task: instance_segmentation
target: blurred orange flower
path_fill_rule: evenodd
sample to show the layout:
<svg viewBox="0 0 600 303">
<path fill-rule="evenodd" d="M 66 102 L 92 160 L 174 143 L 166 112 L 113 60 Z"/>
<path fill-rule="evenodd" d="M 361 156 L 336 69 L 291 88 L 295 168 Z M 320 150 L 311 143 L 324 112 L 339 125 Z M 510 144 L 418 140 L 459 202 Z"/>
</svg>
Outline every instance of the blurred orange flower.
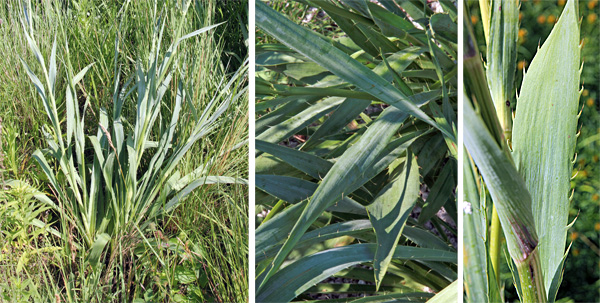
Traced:
<svg viewBox="0 0 600 303">
<path fill-rule="evenodd" d="M 547 18 L 543 15 L 541 15 L 537 17 L 537 22 L 541 24 L 545 23 L 546 19 Z"/>
<path fill-rule="evenodd" d="M 588 98 L 586 101 L 586 105 L 590 107 L 593 107 L 595 103 L 595 100 L 592 98 Z"/>
<path fill-rule="evenodd" d="M 522 39 L 523 38 L 527 35 L 527 30 L 525 29 L 519 29 L 518 36 L 518 37 Z"/>
<path fill-rule="evenodd" d="M 590 10 L 594 9 L 598 2 L 598 0 L 593 0 L 588 2 L 588 7 Z"/>
<path fill-rule="evenodd" d="M 471 21 L 473 25 L 476 25 L 479 20 L 477 16 L 473 15 L 471 17 Z"/>
<path fill-rule="evenodd" d="M 558 0 L 558 5 L 561 6 L 565 5 L 566 0 Z"/>
<path fill-rule="evenodd" d="M 555 23 L 556 21 L 556 17 L 552 15 L 549 15 L 547 18 L 547 22 L 550 23 Z"/>
<path fill-rule="evenodd" d="M 578 233 L 576 232 L 572 232 L 570 236 L 571 240 L 574 241 L 578 238 Z"/>
<path fill-rule="evenodd" d="M 523 59 L 522 61 L 519 61 L 518 64 L 518 68 L 519 70 L 523 70 L 526 65 L 526 63 Z"/>
<path fill-rule="evenodd" d="M 593 24 L 597 19 L 597 15 L 596 13 L 592 13 L 588 15 L 587 20 L 589 24 Z"/>
</svg>

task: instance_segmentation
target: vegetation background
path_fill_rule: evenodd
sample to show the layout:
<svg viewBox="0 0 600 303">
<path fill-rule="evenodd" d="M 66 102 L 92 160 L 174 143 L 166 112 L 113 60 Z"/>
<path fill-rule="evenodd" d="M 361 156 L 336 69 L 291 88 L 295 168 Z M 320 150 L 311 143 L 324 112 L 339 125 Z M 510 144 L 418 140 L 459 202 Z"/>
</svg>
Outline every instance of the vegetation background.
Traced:
<svg viewBox="0 0 600 303">
<path fill-rule="evenodd" d="M 584 45 L 581 55 L 584 65 L 581 79 L 584 90 L 580 100 L 582 112 L 579 122 L 581 129 L 576 148 L 577 160 L 573 172 L 574 177 L 571 183 L 574 193 L 570 214 L 570 220 L 576 220 L 570 231 L 569 245 L 572 241 L 571 253 L 566 260 L 564 277 L 557 297 L 562 298 L 561 302 L 598 302 L 600 298 L 600 224 L 598 220 L 600 208 L 600 164 L 599 159 L 600 139 L 600 24 L 598 20 L 599 4 L 597 0 L 584 0 L 579 2 L 579 13 L 581 17 L 581 29 L 580 36 Z M 517 56 L 518 70 L 522 71 L 533 58 L 538 46 L 544 43 L 563 8 L 566 2 L 565 0 L 552 1 L 522 0 L 520 11 L 519 47 Z M 480 49 L 485 55 L 485 45 L 482 26 L 479 17 L 479 4 L 475 1 L 470 1 L 469 6 Z M 508 290 L 513 288 L 512 296 L 507 295 L 507 301 L 519 300 L 513 286 L 511 275 L 506 266 L 502 277 Z M 516 87 L 520 89 L 523 73 L 518 73 L 516 79 Z"/>
<path fill-rule="evenodd" d="M 0 117 L 0 302 L 93 301 L 104 302 L 125 300 L 139 302 L 170 301 L 174 302 L 193 301 L 240 302 L 248 299 L 248 189 L 246 185 L 204 186 L 191 193 L 175 212 L 155 223 L 154 230 L 143 235 L 132 233 L 136 246 L 122 248 L 121 276 L 111 277 L 111 266 L 99 281 L 89 276 L 88 251 L 78 250 L 70 256 L 48 229 L 69 225 L 33 197 L 38 190 L 52 196 L 52 190 L 47 179 L 30 154 L 46 146 L 42 132 L 48 119 L 41 101 L 18 58 L 30 63 L 35 60 L 26 42 L 20 20 L 23 16 L 21 1 L 7 0 L 0 3 Z M 57 36 L 58 88 L 65 85 L 64 53 L 67 40 L 71 62 L 76 72 L 94 61 L 94 66 L 78 86 L 78 94 L 89 95 L 91 105 L 85 113 L 86 134 L 95 133 L 100 107 L 111 108 L 115 63 L 123 69 L 121 79 L 126 79 L 134 70 L 135 60 L 148 57 L 154 20 L 152 14 L 155 1 L 103 0 L 82 0 L 60 1 L 33 1 L 31 13 L 36 25 L 35 38 L 45 58 L 49 58 L 53 39 Z M 194 125 L 192 106 L 200 111 L 246 61 L 248 1 L 193 0 L 184 23 L 184 34 L 212 24 L 227 22 L 215 29 L 188 40 L 180 46 L 178 68 L 189 79 L 192 103 L 183 106 L 180 123 L 182 133 L 189 132 Z M 220 119 L 220 127 L 195 145 L 180 163 L 179 170 L 183 176 L 212 157 L 217 158 L 210 174 L 247 178 L 247 145 L 237 143 L 247 141 L 248 97 L 243 93 L 227 110 Z M 162 53 L 170 44 L 184 1 L 157 0 L 157 6 L 166 24 Z M 135 120 L 135 101 L 125 103 L 124 115 L 130 122 Z M 168 116 L 174 104 L 175 93 L 167 95 L 162 111 Z M 119 62 L 115 62 L 115 39 L 120 30 Z M 4 182 L 11 179 L 23 181 L 19 186 L 7 187 Z M 65 107 L 58 96 L 59 117 L 64 117 Z M 247 74 L 242 74 L 239 84 L 243 86 L 247 84 Z M 76 234 L 67 235 L 71 243 L 77 243 Z M 122 10 L 127 4 L 128 8 L 123 15 Z"/>
</svg>

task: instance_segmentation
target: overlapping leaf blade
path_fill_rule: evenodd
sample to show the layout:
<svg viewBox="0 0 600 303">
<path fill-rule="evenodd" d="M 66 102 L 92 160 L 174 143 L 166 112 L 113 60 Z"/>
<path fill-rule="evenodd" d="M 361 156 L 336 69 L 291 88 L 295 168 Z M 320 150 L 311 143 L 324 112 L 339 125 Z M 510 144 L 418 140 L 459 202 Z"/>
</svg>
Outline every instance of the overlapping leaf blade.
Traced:
<svg viewBox="0 0 600 303">
<path fill-rule="evenodd" d="M 259 27 L 283 43 L 316 62 L 341 78 L 355 85 L 364 91 L 430 124 L 449 136 L 453 137 L 451 130 L 442 128 L 423 112 L 419 109 L 402 93 L 388 82 L 375 74 L 369 69 L 335 47 L 321 39 L 311 32 L 295 24 L 261 2 L 256 2 L 256 20 Z"/>
<path fill-rule="evenodd" d="M 331 249 L 317 253 L 299 260 L 285 267 L 286 271 L 279 271 L 273 278 L 283 283 L 271 283 L 264 290 L 257 294 L 257 302 L 278 302 L 289 301 L 317 282 L 349 266 L 373 260 L 377 244 L 357 244 L 355 245 Z M 412 247 L 400 246 L 395 249 L 393 256 L 394 258 L 404 260 L 411 260 L 451 262 L 455 261 L 456 253 L 445 251 Z"/>
<path fill-rule="evenodd" d="M 257 24 L 266 33 L 286 45 L 262 44 L 257 47 L 257 53 L 263 64 L 257 74 L 257 122 L 256 135 L 264 140 L 257 147 L 257 184 L 257 201 L 276 214 L 268 213 L 259 229 L 263 234 L 268 226 L 278 226 L 284 230 L 276 243 L 261 244 L 263 254 L 259 259 L 256 281 L 258 301 L 274 300 L 268 293 L 283 286 L 278 291 L 290 293 L 295 277 L 285 275 L 297 261 L 298 254 L 310 257 L 335 241 L 337 245 L 355 247 L 354 240 L 386 246 L 380 250 L 382 256 L 365 262 L 377 262 L 385 273 L 386 262 L 390 263 L 388 274 L 376 275 L 371 269 L 367 280 L 377 282 L 382 288 L 354 287 L 350 284 L 332 288 L 337 291 L 366 292 L 376 294 L 399 290 L 380 282 L 401 277 L 414 278 L 436 290 L 440 290 L 456 277 L 455 268 L 446 264 L 426 261 L 416 264 L 403 264 L 394 256 L 388 261 L 388 253 L 405 240 L 410 245 L 454 251 L 447 243 L 424 229 L 406 225 L 406 237 L 401 237 L 404 222 L 416 200 L 405 201 L 391 192 L 400 195 L 402 182 L 398 178 L 408 165 L 417 171 L 411 175 L 411 191 L 416 196 L 419 192 L 420 177 L 417 162 L 410 155 L 407 166 L 407 148 L 417 145 L 415 154 L 422 153 L 429 172 L 422 177 L 429 183 L 438 179 L 439 170 L 434 168 L 449 156 L 442 140 L 438 153 L 427 153 L 423 143 L 435 136 L 443 137 L 435 128 L 445 133 L 450 142 L 454 142 L 453 132 L 431 119 L 420 107 L 444 98 L 443 115 L 454 121 L 455 111 L 451 104 L 456 101 L 452 84 L 456 77 L 456 64 L 450 59 L 456 51 L 441 53 L 436 42 L 434 50 L 424 46 L 429 38 L 407 19 L 403 11 L 390 8 L 372 7 L 368 1 L 310 1 L 324 11 L 347 35 L 334 36 L 311 33 L 261 3 L 257 3 Z M 378 193 L 385 193 L 377 199 L 389 201 L 389 207 L 403 214 L 403 219 L 392 220 L 395 216 L 380 218 L 379 239 L 373 229 L 361 228 L 345 224 L 367 219 L 366 213 L 348 214 L 342 202 L 349 198 L 363 205 L 372 204 Z M 333 96 L 338 96 L 342 102 L 315 115 L 307 111 Z M 311 285 L 321 280 L 304 282 L 301 290 L 276 300 L 290 300 L 302 293 L 307 294 L 319 290 Z M 387 25 L 373 16 L 373 10 L 406 26 L 403 32 Z M 441 58 L 445 74 L 440 78 L 433 70 L 431 51 Z M 296 203 L 305 200 L 293 206 L 296 216 L 282 216 L 281 211 L 288 202 Z M 419 8 L 411 7 L 412 13 L 429 17 L 431 12 L 421 15 Z M 323 263 L 321 269 L 327 271 L 338 265 Z M 415 291 L 419 282 L 407 282 Z M 275 131 L 285 129 L 282 135 L 273 136 Z M 324 289 L 333 289 L 325 284 L 318 284 Z M 290 231 L 290 219 L 295 224 Z M 285 219 L 286 223 L 272 222 Z M 301 205 L 302 213 L 296 214 Z M 423 41 L 415 40 L 413 34 Z"/>
<path fill-rule="evenodd" d="M 404 225 L 414 206 L 419 195 L 420 185 L 418 165 L 411 152 L 408 152 L 402 173 L 393 181 L 386 186 L 375 199 L 373 203 L 366 208 L 376 233 L 378 245 L 373 262 L 377 289 L 380 287 L 403 229 Z"/>
</svg>

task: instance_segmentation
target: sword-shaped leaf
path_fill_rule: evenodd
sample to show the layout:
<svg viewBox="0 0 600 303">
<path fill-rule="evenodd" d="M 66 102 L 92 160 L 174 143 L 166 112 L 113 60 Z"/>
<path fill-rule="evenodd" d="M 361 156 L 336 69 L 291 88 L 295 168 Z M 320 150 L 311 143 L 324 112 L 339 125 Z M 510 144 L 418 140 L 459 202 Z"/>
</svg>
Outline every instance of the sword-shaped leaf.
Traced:
<svg viewBox="0 0 600 303">
<path fill-rule="evenodd" d="M 420 185 L 418 165 L 416 159 L 409 150 L 405 163 L 403 171 L 396 179 L 383 189 L 373 203 L 367 207 L 369 218 L 375 230 L 378 245 L 373 263 L 376 285 L 376 290 L 380 287 L 403 229 L 407 219 L 413 208 L 419 195 Z"/>
<path fill-rule="evenodd" d="M 557 270 L 561 265 L 565 250 L 568 219 L 570 182 L 572 170 L 572 159 L 575 148 L 580 78 L 580 58 L 578 10 L 576 1 L 570 0 L 566 5 L 560 18 L 549 36 L 532 61 L 529 69 L 524 77 L 517 105 L 513 134 L 513 155 L 517 169 L 525 181 L 526 186 L 531 195 L 535 226 L 539 239 L 539 251 L 543 269 L 545 286 L 548 291 Z"/>
</svg>

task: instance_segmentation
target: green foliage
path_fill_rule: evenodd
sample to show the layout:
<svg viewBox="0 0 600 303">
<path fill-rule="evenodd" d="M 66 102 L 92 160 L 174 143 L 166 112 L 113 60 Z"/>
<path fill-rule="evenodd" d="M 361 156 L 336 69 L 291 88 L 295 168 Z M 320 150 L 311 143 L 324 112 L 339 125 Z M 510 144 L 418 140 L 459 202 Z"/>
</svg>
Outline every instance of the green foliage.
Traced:
<svg viewBox="0 0 600 303">
<path fill-rule="evenodd" d="M 438 293 L 456 279 L 456 254 L 445 233 L 454 231 L 456 204 L 453 194 L 456 182 L 456 63 L 456 9 L 453 5 L 444 6 L 445 12 L 436 14 L 427 6 L 423 7 L 406 2 L 404 7 L 420 24 L 410 22 L 405 12 L 389 2 L 384 9 L 369 2 L 352 2 L 309 1 L 309 5 L 274 1 L 271 6 L 256 1 L 256 23 L 260 30 L 257 34 L 256 123 L 256 202 L 259 210 L 269 211 L 256 229 L 256 285 L 257 301 L 308 299 L 319 293 L 349 293 L 374 295 L 360 300 L 371 301 L 385 300 L 387 293 L 414 292 L 414 301 L 424 301 L 430 297 L 423 292 L 424 286 Z M 331 276 L 351 278 L 358 264 L 370 268 L 359 278 L 371 283 L 363 286 L 347 283 L 341 285 L 315 284 Z M 423 211 L 418 219 L 411 217 L 416 205 Z M 443 219 L 435 214 L 443 208 L 451 216 Z"/>
<path fill-rule="evenodd" d="M 494 124 L 495 116 L 482 114 L 489 111 L 488 104 L 489 97 L 476 93 L 475 85 L 467 85 L 473 102 L 488 124 L 488 128 L 501 146 L 507 138 L 515 165 L 526 185 L 531 198 L 535 225 L 534 233 L 540 236 L 539 244 L 533 252 L 541 256 L 540 261 L 548 300 L 553 302 L 562 279 L 563 264 L 568 268 L 569 258 L 564 259 L 570 250 L 565 248 L 569 217 L 571 186 L 576 191 L 585 190 L 585 186 L 579 187 L 570 179 L 576 136 L 578 142 L 587 141 L 583 135 L 577 134 L 577 120 L 583 123 L 583 129 L 590 121 L 579 110 L 578 102 L 580 94 L 590 94 L 580 89 L 579 77 L 584 76 L 587 65 L 587 59 L 581 74 L 579 57 L 580 51 L 579 28 L 585 38 L 585 25 L 579 26 L 578 4 L 574 1 L 558 1 L 560 6 L 540 5 L 540 1 L 523 2 L 519 16 L 523 27 L 513 39 L 519 43 L 495 53 L 488 48 L 487 56 L 488 78 L 490 89 L 494 90 L 493 82 L 506 81 L 505 86 L 513 84 L 511 72 L 528 67 L 524 78 L 517 72 L 516 83 L 522 81 L 516 108 L 516 117 L 511 131 L 511 120 L 505 121 L 502 117 L 510 116 L 515 104 L 509 100 L 503 108 L 501 100 L 495 100 L 499 123 L 504 131 L 502 137 L 497 137 Z M 473 211 L 472 216 L 485 223 L 481 226 L 471 226 L 471 231 L 483 228 L 483 239 L 491 250 L 496 240 L 490 238 L 494 225 L 488 225 L 495 215 L 486 199 L 485 186 L 489 190 L 503 226 L 509 251 L 514 261 L 508 261 L 508 266 L 513 273 L 515 287 L 521 299 L 527 301 L 523 296 L 523 280 L 516 277 L 514 270 L 518 268 L 519 258 L 511 250 L 511 230 L 507 231 L 502 215 L 502 202 L 495 196 L 493 187 L 506 185 L 507 179 L 490 179 L 483 167 L 478 168 L 487 184 L 479 187 L 481 202 Z M 469 23 L 475 24 L 476 44 L 481 50 L 486 48 L 480 25 L 486 21 L 479 22 L 479 14 L 475 13 L 470 16 Z M 488 45 L 494 45 L 494 32 L 514 26 L 514 20 L 509 20 L 494 29 L 494 16 L 498 10 L 494 3 L 491 9 L 492 20 Z M 519 59 L 524 53 L 526 58 L 534 57 L 529 66 L 523 60 L 516 66 L 505 57 L 517 50 Z M 504 281 L 494 281 L 492 273 L 486 277 L 489 288 L 484 292 L 492 296 L 492 283 L 504 288 Z M 555 16 L 546 24 L 547 11 L 562 12 L 559 21 L 552 27 L 556 20 Z M 497 68 L 493 71 L 491 61 L 500 62 L 506 68 L 504 72 Z M 579 11 L 594 7 L 595 3 L 582 2 Z M 513 218 L 508 225 L 514 230 L 521 215 Z M 468 293 L 474 301 L 479 290 L 469 289 Z M 529 38 L 539 34 L 541 39 L 535 38 L 535 45 L 528 42 Z M 514 295 L 510 291 L 505 294 L 507 300 L 515 300 Z M 468 73 L 471 83 L 477 83 L 477 76 Z M 495 271 L 506 271 L 506 264 L 501 263 Z M 468 151 L 472 153 L 479 147 L 471 144 Z M 471 13 L 482 8 L 473 3 Z M 591 291 L 587 300 L 593 300 L 594 295 Z M 480 162 L 473 156 L 476 165 L 481 166 Z M 543 43 L 540 49 L 537 44 L 540 39 Z M 475 284 L 468 284 L 466 288 L 475 287 Z M 495 167 L 496 172 L 506 168 Z M 499 257 L 500 252 L 489 258 Z M 474 183 L 480 181 L 476 179 L 468 181 Z M 470 283 L 476 283 L 478 279 L 472 279 Z M 502 11 L 508 8 L 502 4 Z M 483 252 L 484 256 L 492 251 Z M 581 54 L 585 55 L 585 46 Z M 561 78 L 552 78 L 559 74 Z M 574 276 L 564 276 L 568 279 Z"/>
<path fill-rule="evenodd" d="M 247 300 L 247 288 L 247 268 L 247 188 L 244 184 L 223 186 L 217 183 L 242 182 L 247 176 L 247 142 L 248 101 L 246 92 L 247 62 L 241 49 L 233 49 L 239 68 L 227 66 L 229 59 L 222 63 L 223 47 L 234 37 L 223 37 L 218 29 L 182 41 L 176 55 L 172 52 L 162 61 L 170 45 L 163 41 L 175 41 L 184 34 L 214 24 L 217 2 L 193 1 L 186 16 L 181 1 L 83 1 L 33 3 L 26 8 L 34 26 L 29 35 L 38 45 L 39 54 L 30 50 L 20 22 L 22 7 L 16 0 L 2 5 L 0 32 L 7 57 L 0 64 L 2 81 L 12 85 L 2 85 L 0 107 L 8 113 L 4 117 L 3 149 L 11 155 L 8 177 L 28 180 L 48 193 L 37 195 L 43 203 L 30 199 L 28 212 L 35 222 L 30 228 L 14 226 L 12 230 L 35 231 L 37 237 L 0 268 L 2 276 L 16 276 L 4 285 L 2 294 L 7 301 L 21 301 L 19 291 L 29 291 L 31 301 L 59 300 L 66 301 L 157 301 L 206 300 L 223 302 Z M 43 89 L 47 102 L 43 102 L 27 77 L 20 56 L 44 82 Z M 46 140 L 57 153 L 36 153 L 47 172 L 41 172 L 31 157 L 32 151 L 46 145 Z M 115 157 L 113 171 L 97 164 L 115 152 L 118 146 L 122 156 Z M 73 70 L 80 70 L 93 62 L 85 77 L 74 76 Z M 169 85 L 158 86 L 160 77 L 172 79 Z M 166 252 L 164 243 L 170 243 L 180 249 Z M 231 2 L 228 8 L 237 10 L 245 4 Z M 144 187 L 157 198 L 142 195 Z M 41 58 L 47 64 L 30 64 Z M 232 16 L 229 21 L 246 21 Z M 133 143 L 127 148 L 127 134 Z M 36 227 L 36 220 L 48 224 Z M 46 230 L 43 237 L 38 234 L 42 227 Z M 105 180 L 114 173 L 113 183 Z M 11 205 L 0 199 L 0 206 Z M 138 111 L 145 105 L 148 112 Z M 13 221 L 22 225 L 28 222 Z"/>
</svg>

